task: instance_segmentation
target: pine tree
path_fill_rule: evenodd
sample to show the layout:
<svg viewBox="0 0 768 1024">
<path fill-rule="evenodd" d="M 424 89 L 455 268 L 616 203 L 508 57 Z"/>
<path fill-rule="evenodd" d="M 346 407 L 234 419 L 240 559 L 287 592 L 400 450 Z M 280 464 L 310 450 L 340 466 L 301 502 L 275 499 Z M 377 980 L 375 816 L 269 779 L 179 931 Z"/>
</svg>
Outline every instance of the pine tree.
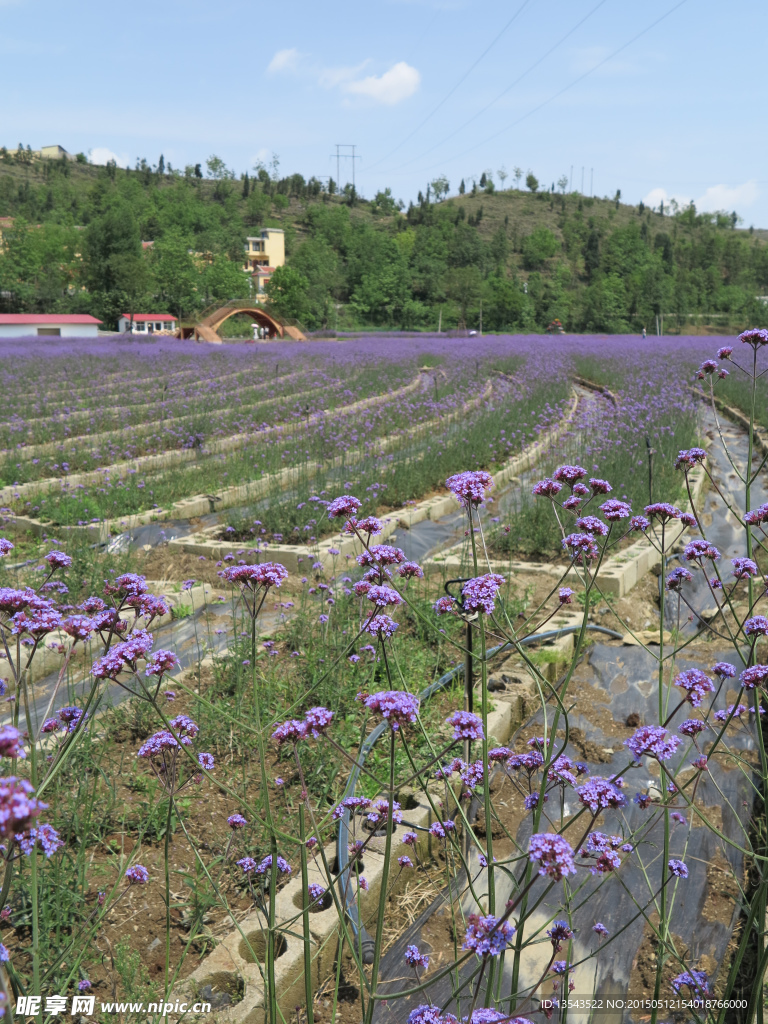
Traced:
<svg viewBox="0 0 768 1024">
<path fill-rule="evenodd" d="M 464 179 L 462 179 L 458 190 L 461 195 L 465 194 L 465 183 Z"/>
</svg>

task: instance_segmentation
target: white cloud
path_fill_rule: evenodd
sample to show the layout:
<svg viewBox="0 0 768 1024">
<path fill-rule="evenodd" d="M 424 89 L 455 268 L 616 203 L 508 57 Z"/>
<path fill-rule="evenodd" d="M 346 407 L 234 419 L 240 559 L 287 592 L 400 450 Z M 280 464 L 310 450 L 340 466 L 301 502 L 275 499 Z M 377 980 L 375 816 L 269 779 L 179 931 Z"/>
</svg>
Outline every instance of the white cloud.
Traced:
<svg viewBox="0 0 768 1024">
<path fill-rule="evenodd" d="M 682 208 L 693 201 L 698 212 L 712 212 L 738 210 L 752 205 L 759 197 L 760 193 L 755 179 L 734 187 L 721 184 L 710 186 L 699 198 L 693 198 L 689 195 L 670 194 L 661 186 L 650 191 L 643 200 L 646 205 L 655 208 L 663 201 L 666 209 L 673 200 Z"/>
<path fill-rule="evenodd" d="M 319 74 L 318 81 L 321 86 L 325 88 L 332 88 L 349 83 L 367 67 L 370 61 L 366 60 L 353 67 L 348 67 L 326 68 L 321 70 Z"/>
<path fill-rule="evenodd" d="M 114 160 L 117 165 L 121 167 L 129 167 L 129 161 L 127 155 L 119 156 L 106 147 L 96 147 L 90 150 L 89 155 L 90 162 L 95 165 L 105 165 L 111 161 Z"/>
<path fill-rule="evenodd" d="M 706 191 L 696 202 L 696 207 L 703 212 L 713 212 L 723 210 L 732 210 L 751 206 L 759 197 L 760 193 L 755 180 L 750 180 L 741 185 L 732 187 L 722 184 L 709 187 Z"/>
<path fill-rule="evenodd" d="M 267 68 L 267 73 L 295 72 L 298 68 L 301 57 L 300 52 L 294 48 L 290 48 L 277 51 L 274 55 L 270 63 Z"/>
<path fill-rule="evenodd" d="M 388 70 L 379 76 L 372 75 L 357 81 L 348 82 L 344 87 L 344 91 L 350 94 L 364 96 L 386 105 L 394 105 L 412 96 L 419 88 L 421 77 L 417 69 L 403 61 L 399 61 Z"/>
</svg>

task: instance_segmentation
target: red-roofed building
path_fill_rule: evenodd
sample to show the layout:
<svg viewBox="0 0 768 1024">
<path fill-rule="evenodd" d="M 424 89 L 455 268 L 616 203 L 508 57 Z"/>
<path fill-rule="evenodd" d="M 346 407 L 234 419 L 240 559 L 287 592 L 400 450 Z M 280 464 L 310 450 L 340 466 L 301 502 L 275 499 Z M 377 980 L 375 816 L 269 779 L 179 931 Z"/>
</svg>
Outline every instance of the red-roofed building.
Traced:
<svg viewBox="0 0 768 1024">
<path fill-rule="evenodd" d="M 0 314 L 0 338 L 14 338 L 34 336 L 90 337 L 98 338 L 98 329 L 102 322 L 89 314 Z"/>
<path fill-rule="evenodd" d="M 131 315 L 125 312 L 119 320 L 118 327 L 119 331 L 123 333 L 146 334 L 170 334 L 176 331 L 177 324 L 177 318 L 169 313 L 155 314 L 133 313 L 133 324 L 131 328 Z"/>
</svg>

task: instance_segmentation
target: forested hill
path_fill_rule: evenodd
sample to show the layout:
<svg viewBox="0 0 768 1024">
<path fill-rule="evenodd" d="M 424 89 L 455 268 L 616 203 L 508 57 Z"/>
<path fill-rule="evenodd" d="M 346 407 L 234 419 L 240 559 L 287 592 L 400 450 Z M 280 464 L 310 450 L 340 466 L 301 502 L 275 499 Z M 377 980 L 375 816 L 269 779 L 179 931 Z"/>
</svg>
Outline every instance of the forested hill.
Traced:
<svg viewBox="0 0 768 1024">
<path fill-rule="evenodd" d="M 0 310 L 14 312 L 91 312 L 113 327 L 124 308 L 161 307 L 186 318 L 216 301 L 248 295 L 249 279 L 241 270 L 244 238 L 266 226 L 286 230 L 287 265 L 272 277 L 270 302 L 277 313 L 300 320 L 308 329 L 372 327 L 447 329 L 461 322 L 487 330 L 535 332 L 559 317 L 568 331 L 655 332 L 656 315 L 663 316 L 665 330 L 730 330 L 764 321 L 765 307 L 758 297 L 768 295 L 768 247 L 761 233 L 739 229 L 735 215 L 701 215 L 692 207 L 670 214 L 577 194 L 476 188 L 438 203 L 425 199 L 401 211 L 388 190 L 364 201 L 348 187 L 343 194 L 328 194 L 317 180 L 296 175 L 278 180 L 262 169 L 255 177 L 233 177 L 219 161 L 205 178 L 197 165 L 181 174 L 143 164 L 134 170 L 11 156 L 0 150 Z"/>
</svg>

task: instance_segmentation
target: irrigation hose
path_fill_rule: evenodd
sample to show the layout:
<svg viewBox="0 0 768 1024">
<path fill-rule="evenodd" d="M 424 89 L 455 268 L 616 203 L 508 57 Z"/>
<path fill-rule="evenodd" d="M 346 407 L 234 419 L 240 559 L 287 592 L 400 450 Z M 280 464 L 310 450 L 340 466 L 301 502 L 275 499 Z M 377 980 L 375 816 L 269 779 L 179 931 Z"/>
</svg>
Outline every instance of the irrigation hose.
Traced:
<svg viewBox="0 0 768 1024">
<path fill-rule="evenodd" d="M 336 864 L 346 910 L 357 947 L 360 951 L 363 964 L 373 964 L 375 943 L 368 933 L 361 919 L 357 902 L 348 878 L 349 858 L 348 844 L 349 840 L 350 810 L 346 807 L 339 822 Z M 378 740 L 387 730 L 388 722 L 381 722 L 364 740 L 349 779 L 342 799 L 353 797 L 363 764 Z M 582 626 L 573 626 L 534 634 L 516 643 L 508 642 L 491 649 L 487 653 L 488 659 L 500 653 L 521 646 L 525 646 L 581 631 Z M 464 673 L 465 667 L 463 663 L 455 666 L 419 694 L 419 700 L 423 702 L 444 688 L 456 678 Z M 623 639 L 623 634 L 602 626 L 587 624 L 586 629 L 602 633 L 616 639 Z"/>
</svg>

